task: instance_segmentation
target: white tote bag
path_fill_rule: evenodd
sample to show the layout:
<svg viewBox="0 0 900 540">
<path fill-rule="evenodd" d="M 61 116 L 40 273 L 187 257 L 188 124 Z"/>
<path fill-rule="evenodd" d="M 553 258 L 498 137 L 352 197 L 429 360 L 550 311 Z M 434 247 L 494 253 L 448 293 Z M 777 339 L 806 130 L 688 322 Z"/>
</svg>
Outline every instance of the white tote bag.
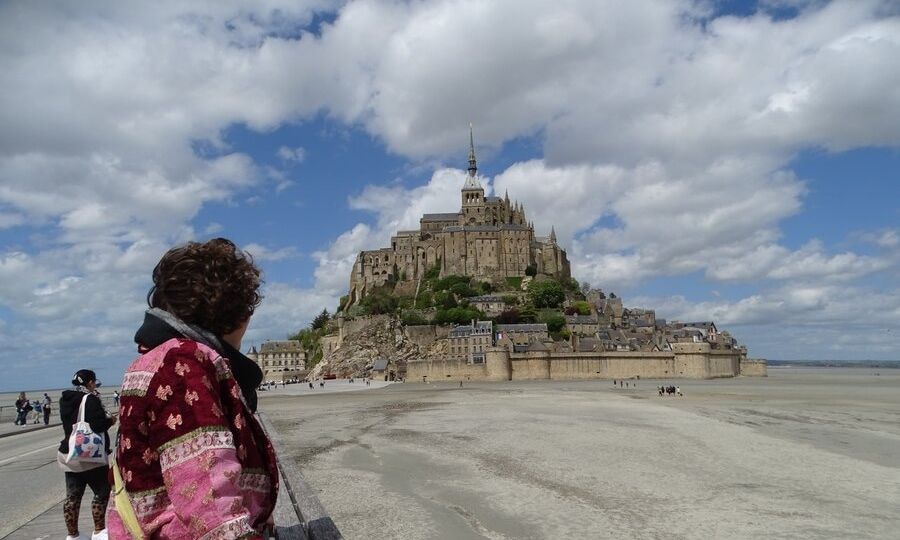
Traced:
<svg viewBox="0 0 900 540">
<path fill-rule="evenodd" d="M 77 422 L 73 425 L 71 434 L 68 441 L 69 451 L 65 460 L 66 464 L 84 463 L 107 464 L 108 458 L 105 448 L 105 435 L 101 433 L 94 433 L 89 423 L 85 421 L 85 406 L 89 394 L 84 394 L 80 404 Z"/>
</svg>

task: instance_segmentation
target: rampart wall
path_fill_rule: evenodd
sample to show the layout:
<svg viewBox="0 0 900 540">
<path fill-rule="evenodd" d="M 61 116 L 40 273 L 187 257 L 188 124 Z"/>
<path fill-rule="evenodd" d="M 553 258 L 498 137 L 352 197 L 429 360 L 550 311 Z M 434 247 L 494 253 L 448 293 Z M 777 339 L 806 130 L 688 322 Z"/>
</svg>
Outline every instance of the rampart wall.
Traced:
<svg viewBox="0 0 900 540">
<path fill-rule="evenodd" d="M 413 381 L 428 381 L 469 379 L 476 380 L 525 380 L 632 379 L 636 378 L 657 379 L 682 378 L 706 379 L 737 376 L 742 374 L 742 366 L 746 363 L 744 375 L 765 373 L 765 361 L 742 362 L 740 352 L 729 350 L 712 350 L 707 343 L 679 344 L 672 352 L 607 352 L 557 353 L 545 352 L 511 353 L 502 348 L 495 347 L 486 351 L 486 364 L 470 364 L 460 360 L 411 361 L 407 365 L 407 379 Z"/>
<path fill-rule="evenodd" d="M 765 360 L 761 359 L 742 359 L 740 362 L 740 371 L 741 375 L 746 376 L 767 377 L 767 364 Z"/>
</svg>

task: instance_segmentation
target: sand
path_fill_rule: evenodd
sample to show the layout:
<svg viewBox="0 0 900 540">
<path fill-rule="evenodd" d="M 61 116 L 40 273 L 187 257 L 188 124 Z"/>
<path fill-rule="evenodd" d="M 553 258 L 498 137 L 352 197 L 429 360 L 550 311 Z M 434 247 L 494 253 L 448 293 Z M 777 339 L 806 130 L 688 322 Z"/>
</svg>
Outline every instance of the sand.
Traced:
<svg viewBox="0 0 900 540">
<path fill-rule="evenodd" d="M 260 404 L 284 436 L 294 457 L 346 538 L 451 539 L 582 538 L 897 538 L 900 530 L 900 370 L 772 369 L 768 378 L 744 378 L 707 381 L 676 381 L 685 397 L 658 398 L 654 388 L 662 381 L 639 381 L 636 389 L 613 389 L 611 381 L 468 383 L 462 390 L 453 384 L 397 384 L 371 391 L 291 397 L 265 395 Z"/>
</svg>

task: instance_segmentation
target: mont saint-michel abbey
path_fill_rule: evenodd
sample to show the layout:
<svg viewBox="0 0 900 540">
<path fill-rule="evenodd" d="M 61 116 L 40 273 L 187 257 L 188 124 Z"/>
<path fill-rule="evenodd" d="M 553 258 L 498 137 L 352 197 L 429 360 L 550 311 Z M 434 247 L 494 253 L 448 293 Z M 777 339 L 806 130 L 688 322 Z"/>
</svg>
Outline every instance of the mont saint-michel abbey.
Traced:
<svg viewBox="0 0 900 540">
<path fill-rule="evenodd" d="M 535 236 L 534 225 L 528 221 L 525 208 L 517 202 L 511 203 L 508 194 L 503 197 L 486 196 L 478 177 L 473 135 L 470 128 L 470 142 L 468 174 L 461 190 L 461 209 L 457 212 L 422 215 L 419 230 L 398 231 L 391 239 L 391 247 L 359 252 L 352 271 L 350 287 L 350 303 L 356 303 L 372 288 L 384 285 L 391 277 L 400 282 L 416 283 L 428 269 L 439 266 L 441 276 L 452 275 L 471 276 L 484 281 L 525 276 L 530 265 L 536 273 L 562 278 L 570 278 L 570 265 L 565 251 L 557 243 L 555 232 L 552 227 L 549 236 Z"/>
</svg>

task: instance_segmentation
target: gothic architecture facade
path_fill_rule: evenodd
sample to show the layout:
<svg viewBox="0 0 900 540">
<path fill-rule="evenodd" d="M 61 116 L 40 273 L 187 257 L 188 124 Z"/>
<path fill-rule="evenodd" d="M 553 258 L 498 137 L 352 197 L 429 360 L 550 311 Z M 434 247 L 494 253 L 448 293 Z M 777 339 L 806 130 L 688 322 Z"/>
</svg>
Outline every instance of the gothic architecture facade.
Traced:
<svg viewBox="0 0 900 540">
<path fill-rule="evenodd" d="M 548 237 L 535 236 L 533 224 L 528 221 L 524 206 L 511 202 L 507 193 L 504 197 L 486 196 L 478 177 L 473 137 L 470 129 L 470 144 L 468 174 L 461 190 L 461 209 L 454 213 L 425 214 L 421 217 L 419 230 L 397 231 L 391 239 L 391 246 L 376 250 L 359 252 L 353 267 L 350 286 L 350 304 L 358 302 L 372 288 L 384 285 L 390 280 L 398 282 L 418 282 L 428 269 L 438 267 L 441 276 L 454 275 L 470 276 L 485 281 L 525 276 L 529 265 L 538 273 L 566 279 L 570 278 L 570 265 L 565 251 L 558 244 L 553 227 Z"/>
</svg>

